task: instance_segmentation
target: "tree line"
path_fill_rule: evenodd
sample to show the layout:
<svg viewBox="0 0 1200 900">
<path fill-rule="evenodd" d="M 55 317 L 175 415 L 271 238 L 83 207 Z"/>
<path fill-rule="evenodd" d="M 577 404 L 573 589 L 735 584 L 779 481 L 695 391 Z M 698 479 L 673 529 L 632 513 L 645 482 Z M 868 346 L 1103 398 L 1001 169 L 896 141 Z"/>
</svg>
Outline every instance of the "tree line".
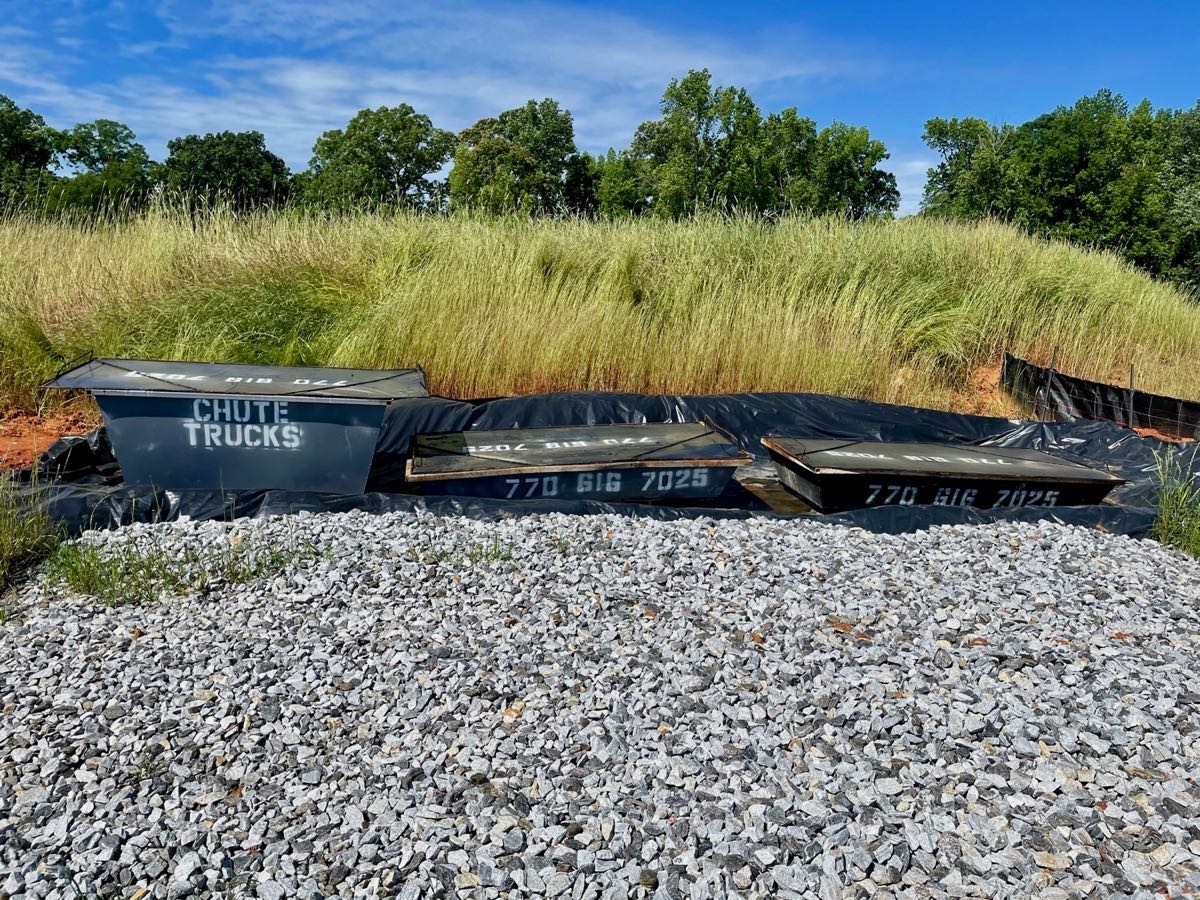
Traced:
<svg viewBox="0 0 1200 900">
<path fill-rule="evenodd" d="M 995 216 L 1038 234 L 1113 250 L 1151 274 L 1200 286 L 1200 103 L 1188 110 L 1154 109 L 1148 100 L 1132 108 L 1120 95 L 1104 90 L 1020 125 L 992 124 L 978 118 L 931 119 L 925 124 L 924 139 L 941 159 L 928 173 L 922 204 L 923 213 L 966 221 Z"/>
<path fill-rule="evenodd" d="M 293 174 L 256 131 L 181 136 L 168 142 L 166 159 L 153 162 L 128 126 L 104 118 L 59 131 L 48 126 L 41 117 L 0 94 L 0 207 L 51 211 L 136 209 L 155 193 L 201 202 L 218 201 L 243 209 L 282 204 L 335 211 L 399 206 L 439 212 L 464 209 L 537 215 L 678 216 L 704 209 L 761 213 L 796 211 L 865 217 L 891 215 L 900 202 L 894 176 L 878 167 L 889 154 L 864 128 L 837 123 L 820 130 L 793 108 L 765 116 L 743 88 L 715 86 L 707 69 L 671 81 L 662 97 L 659 118 L 641 124 L 627 148 L 593 156 L 576 148 L 573 115 L 552 99 L 536 100 L 479 121 L 456 134 L 440 128 L 408 104 L 359 111 L 344 128 L 326 131 L 316 139 L 308 169 Z"/>
<path fill-rule="evenodd" d="M 572 114 L 552 99 L 532 100 L 455 133 L 436 127 L 430 118 L 406 104 L 361 110 L 343 127 L 318 136 L 307 169 L 293 174 L 256 131 L 181 136 L 168 142 L 166 159 L 153 162 L 127 125 L 103 119 L 56 131 L 39 116 L 0 94 L 0 207 L 50 212 L 136 210 L 155 194 L 199 203 L 221 201 L 242 210 L 275 205 L 336 211 L 405 207 L 440 213 L 469 209 L 499 214 L 678 217 L 705 210 L 771 215 L 789 212 L 844 215 L 855 219 L 892 216 L 900 203 L 894 176 L 881 168 L 888 149 L 865 128 L 836 122 L 822 129 L 794 108 L 764 115 L 744 88 L 714 85 L 708 70 L 693 70 L 669 83 L 661 98 L 659 117 L 637 127 L 628 147 L 595 156 L 577 149 Z M 922 137 L 940 160 L 929 170 L 920 213 L 958 220 L 1000 218 L 1038 234 L 1111 249 L 1152 274 L 1200 285 L 1200 105 L 1186 110 L 1154 109 L 1147 100 L 1133 108 L 1118 94 L 1103 90 L 1020 125 L 993 124 L 977 118 L 929 119 Z"/>
</svg>

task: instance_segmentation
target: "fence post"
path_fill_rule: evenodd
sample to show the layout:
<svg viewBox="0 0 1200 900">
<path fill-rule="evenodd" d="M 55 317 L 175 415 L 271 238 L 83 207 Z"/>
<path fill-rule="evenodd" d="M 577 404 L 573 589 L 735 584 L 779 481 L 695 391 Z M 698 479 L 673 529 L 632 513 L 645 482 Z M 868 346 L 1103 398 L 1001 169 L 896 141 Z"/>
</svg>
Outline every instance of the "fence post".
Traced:
<svg viewBox="0 0 1200 900">
<path fill-rule="evenodd" d="M 1049 395 L 1057 360 L 1058 349 L 1056 346 L 1052 352 L 1051 362 L 1047 370 L 1045 382 L 1042 389 L 1042 396 L 1036 409 L 1037 417 L 1039 422 L 1044 420 L 1043 416 L 1049 411 Z M 1046 413 L 1043 413 L 1042 406 L 1043 401 L 1046 407 Z"/>
<path fill-rule="evenodd" d="M 1134 408 L 1135 370 L 1134 364 L 1131 361 L 1129 372 L 1129 386 L 1127 398 L 1128 426 L 1131 430 L 1135 428 Z"/>
</svg>

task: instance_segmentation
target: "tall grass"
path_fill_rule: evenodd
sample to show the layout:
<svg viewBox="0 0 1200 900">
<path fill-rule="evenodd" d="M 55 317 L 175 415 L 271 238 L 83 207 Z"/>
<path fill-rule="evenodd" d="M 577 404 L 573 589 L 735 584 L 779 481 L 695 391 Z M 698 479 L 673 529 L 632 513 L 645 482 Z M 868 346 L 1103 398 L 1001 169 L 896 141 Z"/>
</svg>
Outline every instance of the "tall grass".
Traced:
<svg viewBox="0 0 1200 900">
<path fill-rule="evenodd" d="M 812 390 L 897 402 L 954 408 L 976 367 L 995 360 L 1010 333 L 1014 351 L 1040 358 L 1057 348 L 1060 366 L 1087 377 L 1118 378 L 1135 362 L 1140 388 L 1200 398 L 1200 310 L 1184 295 L 1133 270 L 1113 256 L 1034 239 L 1000 224 L 957 225 L 920 220 L 868 223 L 799 218 L 773 223 L 717 219 L 681 223 L 490 220 L 389 215 L 320 218 L 282 212 L 238 217 L 226 211 L 186 214 L 163 210 L 108 223 L 56 223 L 15 215 L 0 221 L 0 409 L 32 410 L 42 403 L 35 386 L 68 359 L 87 350 L 103 355 L 383 367 L 422 364 L 440 394 L 477 396 L 576 388 L 658 391 Z"/>
</svg>

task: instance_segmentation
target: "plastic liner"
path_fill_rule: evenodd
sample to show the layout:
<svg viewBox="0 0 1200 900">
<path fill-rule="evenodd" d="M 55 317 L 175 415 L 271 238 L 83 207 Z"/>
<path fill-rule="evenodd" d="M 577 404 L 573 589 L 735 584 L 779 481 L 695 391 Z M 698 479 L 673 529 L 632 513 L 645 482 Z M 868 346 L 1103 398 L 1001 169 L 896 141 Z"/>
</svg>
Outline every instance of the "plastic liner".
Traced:
<svg viewBox="0 0 1200 900">
<path fill-rule="evenodd" d="M 1030 405 L 1036 413 L 1062 419 L 1087 419 L 1114 422 L 1129 428 L 1151 429 L 1166 436 L 1188 439 L 1200 438 L 1200 403 L 1153 394 L 1134 389 L 1068 376 L 1050 367 L 1037 366 L 1027 360 L 1005 353 L 1000 378 L 1001 386 L 1012 396 Z"/>
<path fill-rule="evenodd" d="M 418 509 L 486 518 L 542 512 L 589 514 L 613 512 L 651 518 L 777 516 L 737 486 L 712 504 L 715 508 L 551 500 L 506 501 L 477 498 L 413 496 L 414 486 L 404 484 L 404 462 L 414 433 L 627 422 L 681 422 L 708 418 L 736 437 L 746 450 L 764 462 L 768 456 L 759 439 L 776 433 L 860 440 L 932 441 L 1038 449 L 1119 475 L 1129 482 L 1110 494 L 1110 503 L 1098 506 L 985 510 L 922 506 L 874 508 L 818 517 L 820 521 L 857 526 L 880 532 L 901 533 L 939 525 L 1001 521 L 1059 521 L 1139 537 L 1149 534 L 1158 493 L 1156 453 L 1174 456 L 1187 472 L 1198 472 L 1194 449 L 1144 437 L 1102 420 L 1042 423 L 973 416 L 809 394 L 770 393 L 687 397 L 575 392 L 486 401 L 475 404 L 438 398 L 399 401 L 388 408 L 365 495 L 344 496 L 278 491 L 190 491 L 177 493 L 129 488 L 119 483 L 119 472 L 102 429 L 87 436 L 60 440 L 43 455 L 39 468 L 44 483 L 30 493 L 74 533 L 87 528 L 109 528 L 135 521 L 166 521 L 180 518 L 215 519 L 309 511 Z M 770 470 L 764 465 L 748 468 L 757 475 Z"/>
</svg>

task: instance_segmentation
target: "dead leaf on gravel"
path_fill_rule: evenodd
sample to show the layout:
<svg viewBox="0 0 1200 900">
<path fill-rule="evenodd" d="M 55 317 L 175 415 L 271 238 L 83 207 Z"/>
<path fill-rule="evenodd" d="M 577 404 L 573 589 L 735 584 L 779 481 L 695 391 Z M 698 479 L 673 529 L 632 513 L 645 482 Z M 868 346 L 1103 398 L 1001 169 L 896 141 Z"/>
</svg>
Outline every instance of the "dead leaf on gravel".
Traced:
<svg viewBox="0 0 1200 900">
<path fill-rule="evenodd" d="M 512 721 L 522 716 L 525 705 L 524 701 L 518 700 L 504 710 L 503 717 L 508 720 Z"/>
</svg>

